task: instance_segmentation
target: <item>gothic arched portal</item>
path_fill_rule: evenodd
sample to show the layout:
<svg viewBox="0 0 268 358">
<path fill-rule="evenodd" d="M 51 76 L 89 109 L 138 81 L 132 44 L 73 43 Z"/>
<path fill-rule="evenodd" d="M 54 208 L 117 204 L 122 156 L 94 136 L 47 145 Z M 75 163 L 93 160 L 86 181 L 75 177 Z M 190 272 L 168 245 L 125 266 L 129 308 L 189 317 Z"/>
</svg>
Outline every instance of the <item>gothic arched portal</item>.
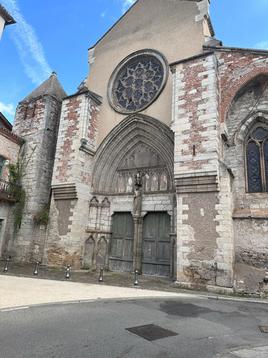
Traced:
<svg viewBox="0 0 268 358">
<path fill-rule="evenodd" d="M 173 182 L 174 162 L 174 145 L 173 132 L 163 123 L 153 118 L 138 114 L 127 117 L 108 135 L 99 148 L 96 154 L 92 181 L 94 196 L 108 197 L 111 202 L 110 220 L 111 226 L 110 231 L 111 237 L 109 257 L 109 269 L 116 271 L 130 271 L 137 270 L 146 274 L 161 276 L 169 276 L 171 272 L 171 265 L 170 235 L 172 231 L 170 217 L 167 212 L 173 212 L 173 200 L 174 186 Z M 100 221 L 107 220 L 101 216 Z"/>
<path fill-rule="evenodd" d="M 106 193 L 111 194 L 120 193 L 120 194 L 133 192 L 134 188 L 134 175 L 139 171 L 143 172 L 144 191 L 149 193 L 173 191 L 173 180 L 174 142 L 173 133 L 166 125 L 159 121 L 150 117 L 138 114 L 129 116 L 118 125 L 106 138 L 100 146 L 95 157 L 95 164 L 93 172 L 93 189 L 94 193 Z"/>
</svg>

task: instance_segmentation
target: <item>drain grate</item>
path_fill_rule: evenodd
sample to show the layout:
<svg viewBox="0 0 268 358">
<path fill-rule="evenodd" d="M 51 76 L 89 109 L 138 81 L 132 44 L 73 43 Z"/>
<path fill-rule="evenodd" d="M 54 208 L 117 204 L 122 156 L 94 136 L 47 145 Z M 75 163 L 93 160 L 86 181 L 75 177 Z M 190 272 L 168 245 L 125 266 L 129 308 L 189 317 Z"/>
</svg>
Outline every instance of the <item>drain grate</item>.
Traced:
<svg viewBox="0 0 268 358">
<path fill-rule="evenodd" d="M 259 326 L 260 331 L 263 333 L 268 333 L 268 326 Z"/>
<path fill-rule="evenodd" d="M 160 339 L 178 335 L 178 334 L 169 330 L 163 328 L 159 326 L 153 324 L 149 324 L 149 325 L 140 326 L 136 327 L 128 328 L 126 330 L 149 341 L 154 341 Z"/>
</svg>

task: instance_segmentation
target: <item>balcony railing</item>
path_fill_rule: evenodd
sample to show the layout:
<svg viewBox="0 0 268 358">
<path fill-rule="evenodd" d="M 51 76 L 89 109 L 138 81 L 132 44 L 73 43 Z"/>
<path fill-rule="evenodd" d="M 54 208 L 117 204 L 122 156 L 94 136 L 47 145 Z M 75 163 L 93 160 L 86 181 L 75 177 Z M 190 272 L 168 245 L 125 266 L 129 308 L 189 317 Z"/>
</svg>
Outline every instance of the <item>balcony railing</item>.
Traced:
<svg viewBox="0 0 268 358">
<path fill-rule="evenodd" d="M 0 201 L 16 201 L 16 195 L 15 195 L 18 190 L 19 187 L 1 179 L 0 180 Z"/>
</svg>

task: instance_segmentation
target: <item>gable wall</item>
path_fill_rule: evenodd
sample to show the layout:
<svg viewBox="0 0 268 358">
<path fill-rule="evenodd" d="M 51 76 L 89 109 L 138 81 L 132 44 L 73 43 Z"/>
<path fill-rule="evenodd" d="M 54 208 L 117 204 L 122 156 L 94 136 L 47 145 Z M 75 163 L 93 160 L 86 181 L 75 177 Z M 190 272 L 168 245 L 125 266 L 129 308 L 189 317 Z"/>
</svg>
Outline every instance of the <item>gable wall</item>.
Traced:
<svg viewBox="0 0 268 358">
<path fill-rule="evenodd" d="M 163 0 L 140 0 L 102 40 L 96 45 L 94 50 L 89 51 L 90 56 L 89 60 L 91 64 L 89 77 L 87 82 L 89 89 L 97 93 L 103 97 L 103 103 L 101 107 L 99 129 L 98 143 L 100 143 L 105 137 L 125 116 L 114 111 L 108 103 L 107 94 L 108 83 L 111 75 L 115 68 L 125 57 L 134 52 L 139 50 L 148 48 L 157 50 L 164 55 L 169 63 L 182 58 L 186 58 L 202 52 L 202 48 L 205 38 L 203 34 L 204 29 L 203 27 L 204 17 L 200 11 L 204 12 L 204 8 L 200 4 L 206 5 L 207 0 L 197 3 L 193 1 Z M 172 80 L 170 75 L 165 89 L 155 102 L 142 112 L 142 113 L 158 119 L 169 126 L 171 122 Z"/>
</svg>

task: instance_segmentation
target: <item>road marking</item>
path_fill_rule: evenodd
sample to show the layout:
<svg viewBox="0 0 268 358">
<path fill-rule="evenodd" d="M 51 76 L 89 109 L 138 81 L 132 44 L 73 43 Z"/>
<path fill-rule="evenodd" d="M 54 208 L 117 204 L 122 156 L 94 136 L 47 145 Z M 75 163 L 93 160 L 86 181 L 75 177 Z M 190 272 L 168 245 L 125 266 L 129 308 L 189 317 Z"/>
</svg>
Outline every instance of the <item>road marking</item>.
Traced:
<svg viewBox="0 0 268 358">
<path fill-rule="evenodd" d="M 19 307 L 4 309 L 0 310 L 0 312 L 10 312 L 12 311 L 23 310 L 31 308 L 28 306 L 21 306 L 23 307 Z"/>
</svg>

